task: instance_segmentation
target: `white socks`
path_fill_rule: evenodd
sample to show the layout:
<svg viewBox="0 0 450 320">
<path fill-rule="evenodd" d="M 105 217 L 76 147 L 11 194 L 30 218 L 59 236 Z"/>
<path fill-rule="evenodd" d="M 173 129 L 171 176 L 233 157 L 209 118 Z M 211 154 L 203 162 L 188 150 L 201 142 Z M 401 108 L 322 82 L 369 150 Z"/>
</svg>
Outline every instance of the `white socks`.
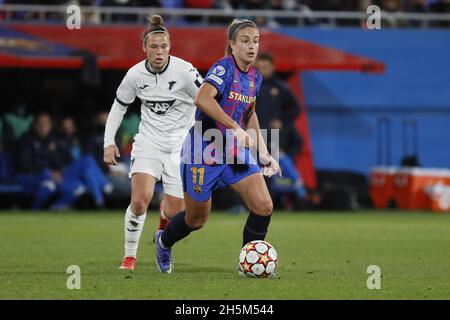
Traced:
<svg viewBox="0 0 450 320">
<path fill-rule="evenodd" d="M 140 238 L 145 221 L 146 213 L 139 216 L 136 216 L 131 210 L 131 205 L 126 209 L 124 229 L 125 235 L 125 257 L 132 257 L 136 258 L 136 256 Z"/>
</svg>

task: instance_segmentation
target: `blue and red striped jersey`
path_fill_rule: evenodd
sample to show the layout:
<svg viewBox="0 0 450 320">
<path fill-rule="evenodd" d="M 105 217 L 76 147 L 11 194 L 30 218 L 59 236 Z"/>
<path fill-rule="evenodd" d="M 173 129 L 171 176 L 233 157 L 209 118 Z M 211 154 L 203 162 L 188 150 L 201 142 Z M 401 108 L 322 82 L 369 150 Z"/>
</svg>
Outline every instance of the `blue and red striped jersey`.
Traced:
<svg viewBox="0 0 450 320">
<path fill-rule="evenodd" d="M 262 77 L 258 71 L 251 66 L 248 72 L 241 71 L 237 64 L 233 55 L 228 55 L 217 62 L 211 67 L 204 79 L 204 81 L 214 86 L 217 91 L 216 100 L 224 111 L 227 114 L 243 128 L 246 129 L 246 117 L 255 105 L 254 103 L 259 93 Z M 201 131 L 197 125 L 192 127 L 189 134 L 191 141 L 191 156 L 194 152 L 194 138 L 203 137 L 204 132 L 210 129 L 219 129 L 223 137 L 223 144 L 225 148 L 225 135 L 226 129 L 222 124 L 218 123 L 205 114 L 199 109 L 197 109 L 195 118 L 196 122 L 201 121 Z M 212 142 L 210 141 L 202 141 L 202 151 Z"/>
</svg>

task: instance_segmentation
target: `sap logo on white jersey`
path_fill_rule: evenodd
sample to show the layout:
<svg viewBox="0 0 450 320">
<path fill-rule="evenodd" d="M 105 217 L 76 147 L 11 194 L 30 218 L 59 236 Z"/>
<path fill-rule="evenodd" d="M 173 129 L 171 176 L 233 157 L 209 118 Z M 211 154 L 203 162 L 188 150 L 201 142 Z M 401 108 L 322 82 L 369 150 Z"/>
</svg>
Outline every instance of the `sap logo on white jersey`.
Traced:
<svg viewBox="0 0 450 320">
<path fill-rule="evenodd" d="M 166 113 L 171 106 L 172 108 L 172 106 L 176 100 L 164 101 L 150 101 L 146 100 L 145 102 L 145 106 L 151 110 L 153 112 L 159 115 L 162 115 Z"/>
</svg>

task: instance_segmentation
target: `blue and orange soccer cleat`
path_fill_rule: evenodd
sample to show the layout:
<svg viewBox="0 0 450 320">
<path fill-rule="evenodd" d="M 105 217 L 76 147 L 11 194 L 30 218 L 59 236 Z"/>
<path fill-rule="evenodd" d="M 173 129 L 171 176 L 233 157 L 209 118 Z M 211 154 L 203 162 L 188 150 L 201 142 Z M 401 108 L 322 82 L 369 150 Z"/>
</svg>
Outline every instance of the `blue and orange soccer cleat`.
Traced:
<svg viewBox="0 0 450 320">
<path fill-rule="evenodd" d="M 156 248 L 156 263 L 158 268 L 161 273 L 172 273 L 174 268 L 174 264 L 172 258 L 171 252 L 171 248 L 166 249 L 161 247 L 160 243 L 160 239 L 161 235 L 163 232 L 163 230 L 157 230 L 154 237 L 154 240 Z"/>
</svg>

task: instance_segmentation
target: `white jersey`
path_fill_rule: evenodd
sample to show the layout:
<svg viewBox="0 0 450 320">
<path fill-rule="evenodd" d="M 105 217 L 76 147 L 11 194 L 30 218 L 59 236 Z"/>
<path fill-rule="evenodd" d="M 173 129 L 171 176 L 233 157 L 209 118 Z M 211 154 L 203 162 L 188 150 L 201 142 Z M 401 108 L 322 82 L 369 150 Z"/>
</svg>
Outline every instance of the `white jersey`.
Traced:
<svg viewBox="0 0 450 320">
<path fill-rule="evenodd" d="M 138 97 L 141 101 L 141 120 L 138 133 L 135 137 L 136 144 L 144 147 L 151 143 L 161 150 L 169 152 L 176 151 L 180 149 L 189 130 L 195 122 L 195 110 L 194 99 L 203 80 L 192 64 L 174 56 L 169 56 L 167 65 L 157 73 L 152 72 L 147 65 L 147 60 L 142 61 L 130 68 L 120 85 L 116 93 L 116 101 L 123 106 L 128 106 Z"/>
</svg>

